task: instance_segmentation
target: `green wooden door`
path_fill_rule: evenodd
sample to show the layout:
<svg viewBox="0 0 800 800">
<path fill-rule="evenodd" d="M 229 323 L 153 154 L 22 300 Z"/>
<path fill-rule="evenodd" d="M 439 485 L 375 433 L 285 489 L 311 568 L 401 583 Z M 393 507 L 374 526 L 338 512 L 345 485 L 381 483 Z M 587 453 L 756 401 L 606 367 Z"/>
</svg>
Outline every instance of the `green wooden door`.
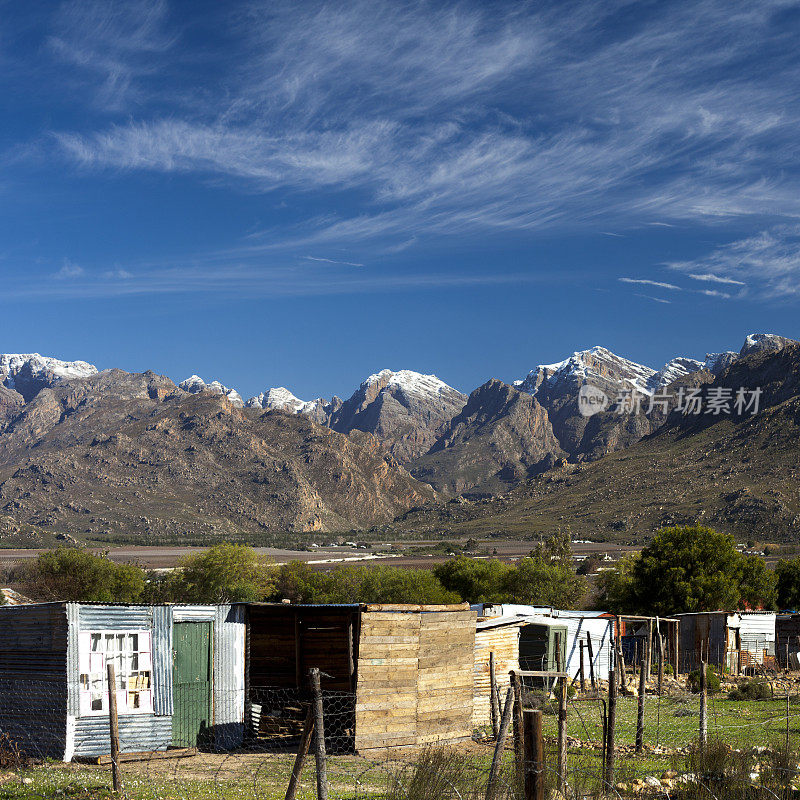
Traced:
<svg viewBox="0 0 800 800">
<path fill-rule="evenodd" d="M 174 746 L 191 747 L 204 744 L 208 740 L 212 723 L 212 704 L 211 697 L 212 675 L 212 638 L 213 622 L 178 622 L 173 625 L 173 689 L 174 693 L 173 742 Z"/>
</svg>

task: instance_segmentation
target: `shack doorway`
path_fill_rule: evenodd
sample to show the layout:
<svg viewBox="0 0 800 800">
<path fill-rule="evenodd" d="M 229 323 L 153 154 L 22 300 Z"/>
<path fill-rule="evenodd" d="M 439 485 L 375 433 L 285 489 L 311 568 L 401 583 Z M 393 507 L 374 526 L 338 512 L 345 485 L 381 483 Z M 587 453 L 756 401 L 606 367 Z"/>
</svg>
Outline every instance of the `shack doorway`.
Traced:
<svg viewBox="0 0 800 800">
<path fill-rule="evenodd" d="M 212 723 L 212 660 L 213 622 L 175 622 L 173 628 L 173 675 L 174 709 L 172 724 L 173 746 L 193 747 L 207 743 L 210 739 Z"/>
</svg>

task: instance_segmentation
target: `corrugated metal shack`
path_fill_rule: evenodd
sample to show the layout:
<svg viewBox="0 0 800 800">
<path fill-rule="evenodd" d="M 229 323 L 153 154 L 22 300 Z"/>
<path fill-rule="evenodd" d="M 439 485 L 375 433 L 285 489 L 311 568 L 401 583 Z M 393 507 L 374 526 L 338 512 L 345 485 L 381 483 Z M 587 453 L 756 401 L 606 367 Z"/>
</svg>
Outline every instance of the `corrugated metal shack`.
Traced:
<svg viewBox="0 0 800 800">
<path fill-rule="evenodd" d="M 573 679 L 580 672 L 580 644 L 591 640 L 594 671 L 597 676 L 605 680 L 612 661 L 612 641 L 614 636 L 616 619 L 613 615 L 603 612 L 572 610 L 560 610 L 545 606 L 510 604 L 487 604 L 473 606 L 481 617 L 519 618 L 531 622 L 538 618 L 549 618 L 566 627 L 567 631 L 565 656 L 566 670 Z M 584 653 L 584 663 L 587 676 L 589 671 L 589 652 L 587 647 Z"/>
<path fill-rule="evenodd" d="M 244 614 L 241 606 L 102 605 L 59 602 L 0 608 L 0 730 L 29 753 L 67 760 L 106 754 L 110 751 L 106 664 L 115 663 L 121 751 L 128 752 L 162 750 L 171 745 L 189 746 L 204 744 L 227 748 L 241 742 L 244 730 Z"/>
<path fill-rule="evenodd" d="M 466 605 L 444 606 L 396 605 L 318 605 L 254 604 L 248 605 L 248 691 L 253 710 L 254 733 L 266 739 L 297 735 L 303 717 L 301 699 L 307 691 L 308 669 L 320 668 L 326 707 L 326 734 L 348 743 L 347 748 L 360 751 L 465 739 L 471 736 L 473 647 L 475 635 L 475 616 Z"/>
<path fill-rule="evenodd" d="M 697 668 L 702 659 L 735 674 L 755 670 L 760 666 L 775 667 L 775 646 L 776 614 L 772 612 L 752 611 L 740 611 L 732 612 L 719 611 L 681 614 L 675 616 L 680 620 L 680 636 L 681 664 L 686 671 Z"/>
</svg>

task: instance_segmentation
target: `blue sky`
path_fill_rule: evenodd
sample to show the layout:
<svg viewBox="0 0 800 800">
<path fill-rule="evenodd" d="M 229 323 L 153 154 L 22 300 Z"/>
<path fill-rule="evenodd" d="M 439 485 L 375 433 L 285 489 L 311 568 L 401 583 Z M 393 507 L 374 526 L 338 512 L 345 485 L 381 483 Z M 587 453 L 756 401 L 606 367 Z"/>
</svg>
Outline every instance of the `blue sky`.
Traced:
<svg viewBox="0 0 800 800">
<path fill-rule="evenodd" d="M 491 376 L 509 380 L 595 343 L 657 368 L 672 355 L 703 357 L 706 350 L 738 349 L 746 332 L 765 331 L 800 337 L 800 88 L 800 3 L 767 0 L 416 3 L 376 0 L 226 2 L 148 0 L 18 3 L 0 0 L 0 326 L 3 352 L 36 352 L 134 370 L 151 368 L 178 380 L 193 373 L 234 386 L 245 396 L 282 384 L 304 398 L 348 394 L 363 377 L 384 367 L 431 372 L 467 392 Z"/>
</svg>

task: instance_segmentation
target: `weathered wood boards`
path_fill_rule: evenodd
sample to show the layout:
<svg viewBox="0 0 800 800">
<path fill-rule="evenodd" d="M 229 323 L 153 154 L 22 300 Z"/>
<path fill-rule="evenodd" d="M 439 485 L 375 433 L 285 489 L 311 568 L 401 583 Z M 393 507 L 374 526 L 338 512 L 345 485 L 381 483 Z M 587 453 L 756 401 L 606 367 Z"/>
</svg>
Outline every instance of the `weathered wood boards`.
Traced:
<svg viewBox="0 0 800 800">
<path fill-rule="evenodd" d="M 442 607 L 449 610 L 429 611 L 395 607 L 403 610 L 372 610 L 368 606 L 361 618 L 358 653 L 355 748 L 359 751 L 398 746 L 410 746 L 468 738 L 471 732 L 473 651 L 475 631 L 475 614 L 464 607 Z"/>
</svg>

